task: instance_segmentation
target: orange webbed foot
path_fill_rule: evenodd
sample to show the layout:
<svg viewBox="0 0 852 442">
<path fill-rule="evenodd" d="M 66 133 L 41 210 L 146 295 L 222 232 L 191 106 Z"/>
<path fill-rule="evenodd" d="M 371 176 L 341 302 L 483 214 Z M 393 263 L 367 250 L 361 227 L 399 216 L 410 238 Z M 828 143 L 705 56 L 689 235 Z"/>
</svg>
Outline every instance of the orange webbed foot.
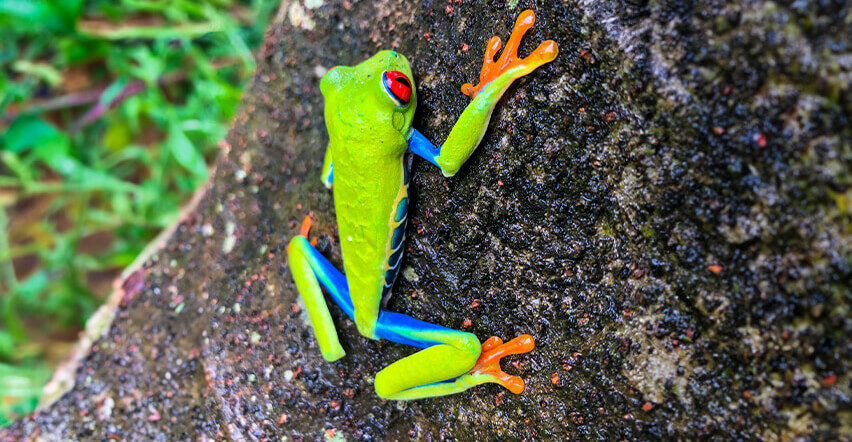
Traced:
<svg viewBox="0 0 852 442">
<path fill-rule="evenodd" d="M 470 374 L 483 375 L 494 377 L 492 381 L 502 385 L 513 393 L 518 394 L 522 393 L 525 388 L 525 383 L 520 377 L 507 374 L 501 370 L 499 363 L 502 358 L 510 355 L 528 353 L 534 349 L 534 339 L 531 335 L 525 334 L 505 343 L 498 337 L 494 336 L 482 343 L 482 351 L 474 367 L 470 370 Z"/>
<path fill-rule="evenodd" d="M 492 37 L 488 43 L 480 76 L 480 82 L 475 86 L 469 83 L 464 84 L 461 89 L 463 93 L 473 98 L 491 82 L 506 72 L 516 70 L 516 79 L 533 71 L 538 67 L 555 59 L 558 53 L 558 46 L 553 40 L 543 41 L 527 58 L 518 58 L 517 50 L 524 35 L 535 23 L 535 13 L 531 10 L 524 10 L 517 19 L 510 37 L 499 59 L 495 62 L 494 57 L 503 44 L 498 36 Z"/>
</svg>

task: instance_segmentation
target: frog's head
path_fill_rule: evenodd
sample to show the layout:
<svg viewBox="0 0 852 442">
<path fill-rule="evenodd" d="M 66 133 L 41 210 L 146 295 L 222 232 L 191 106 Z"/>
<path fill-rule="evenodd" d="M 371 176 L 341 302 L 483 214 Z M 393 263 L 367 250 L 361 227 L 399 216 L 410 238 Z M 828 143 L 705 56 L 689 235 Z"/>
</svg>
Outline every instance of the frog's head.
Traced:
<svg viewBox="0 0 852 442">
<path fill-rule="evenodd" d="M 348 138 L 363 137 L 365 141 L 388 141 L 381 144 L 397 144 L 398 136 L 405 137 L 410 129 L 416 105 L 416 93 L 409 63 L 403 55 L 393 51 L 381 51 L 356 66 L 337 66 L 328 71 L 322 78 L 320 85 L 325 101 L 325 118 L 330 137 L 343 136 Z"/>
</svg>

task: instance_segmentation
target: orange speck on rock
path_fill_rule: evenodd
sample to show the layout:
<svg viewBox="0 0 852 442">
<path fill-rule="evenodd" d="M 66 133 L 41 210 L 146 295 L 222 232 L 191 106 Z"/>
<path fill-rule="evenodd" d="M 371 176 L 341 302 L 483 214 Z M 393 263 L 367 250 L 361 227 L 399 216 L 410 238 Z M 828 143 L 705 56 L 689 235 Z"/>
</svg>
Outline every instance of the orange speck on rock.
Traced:
<svg viewBox="0 0 852 442">
<path fill-rule="evenodd" d="M 469 318 L 465 318 L 462 326 L 464 328 L 468 328 L 472 326 L 472 320 Z"/>
<path fill-rule="evenodd" d="M 448 14 L 452 14 L 454 11 L 454 9 L 452 5 L 447 5 L 445 9 L 445 13 Z"/>
<path fill-rule="evenodd" d="M 325 436 L 327 440 L 330 439 L 334 438 L 336 431 L 335 429 L 327 429 L 325 432 Z"/>
<path fill-rule="evenodd" d="M 431 33 L 427 32 L 426 31 L 423 35 L 424 38 L 428 40 L 432 39 L 431 38 Z"/>
<path fill-rule="evenodd" d="M 751 399 L 754 395 L 754 393 L 750 390 L 746 390 L 743 392 L 743 396 L 747 399 Z"/>
<path fill-rule="evenodd" d="M 278 424 L 280 425 L 285 423 L 288 421 L 289 417 L 286 413 L 283 413 L 279 416 L 278 420 Z"/>
<path fill-rule="evenodd" d="M 714 264 L 713 265 L 709 265 L 708 268 L 711 272 L 717 275 L 721 273 L 723 269 L 722 265 Z"/>
<path fill-rule="evenodd" d="M 481 300 L 479 299 L 474 299 L 471 303 L 471 308 L 477 308 L 481 306 Z"/>
<path fill-rule="evenodd" d="M 551 377 L 551 383 L 556 386 L 561 386 L 561 381 L 559 373 L 553 373 Z"/>
<path fill-rule="evenodd" d="M 469 50 L 469 45 L 465 43 L 463 43 L 461 47 L 462 52 L 468 52 Z"/>
<path fill-rule="evenodd" d="M 767 137 L 763 134 L 759 133 L 754 135 L 754 141 L 757 143 L 758 147 L 762 148 L 766 147 L 767 143 Z"/>
<path fill-rule="evenodd" d="M 595 64 L 596 60 L 593 53 L 590 50 L 586 49 L 582 49 L 579 54 L 581 58 L 585 61 L 590 64 Z"/>
<path fill-rule="evenodd" d="M 649 402 L 647 402 L 643 404 L 642 409 L 643 411 L 647 412 L 652 410 L 654 405 Z"/>
<path fill-rule="evenodd" d="M 837 377 L 834 373 L 823 378 L 822 383 L 825 387 L 829 387 L 833 386 L 836 382 L 837 381 Z"/>
<path fill-rule="evenodd" d="M 719 126 L 717 126 L 713 128 L 713 132 L 717 135 L 721 135 L 725 133 L 725 129 Z"/>
<path fill-rule="evenodd" d="M 495 404 L 498 405 L 498 406 L 504 404 L 505 394 L 504 392 L 501 392 L 497 394 L 495 398 Z"/>
</svg>

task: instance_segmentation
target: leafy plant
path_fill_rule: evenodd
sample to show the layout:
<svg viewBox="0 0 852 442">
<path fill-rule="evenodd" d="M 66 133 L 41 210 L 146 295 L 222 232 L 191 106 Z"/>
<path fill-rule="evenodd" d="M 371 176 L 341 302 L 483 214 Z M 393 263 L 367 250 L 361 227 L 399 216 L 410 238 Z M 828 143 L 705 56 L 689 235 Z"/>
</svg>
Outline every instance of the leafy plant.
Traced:
<svg viewBox="0 0 852 442">
<path fill-rule="evenodd" d="M 255 65 L 252 49 L 258 47 L 277 2 L 266 0 L 89 0 L 3 0 L 0 4 L 0 134 L 0 364 L 0 425 L 33 408 L 46 376 L 25 376 L 21 373 L 43 373 L 64 356 L 64 350 L 111 288 L 111 282 L 161 229 L 175 221 L 180 206 L 208 177 L 207 161 L 213 158 Z"/>
</svg>

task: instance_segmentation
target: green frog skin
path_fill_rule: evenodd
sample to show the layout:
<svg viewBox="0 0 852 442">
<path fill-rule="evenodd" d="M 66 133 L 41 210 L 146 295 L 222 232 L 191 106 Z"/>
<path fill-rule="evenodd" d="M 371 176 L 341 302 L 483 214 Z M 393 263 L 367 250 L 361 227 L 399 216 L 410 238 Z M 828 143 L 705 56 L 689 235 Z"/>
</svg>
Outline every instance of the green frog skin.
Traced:
<svg viewBox="0 0 852 442">
<path fill-rule="evenodd" d="M 409 150 L 437 166 L 446 177 L 454 175 L 478 146 L 487 128 L 495 105 L 514 80 L 555 59 L 559 50 L 554 41 L 545 41 L 525 59 L 517 58 L 517 49 L 524 34 L 535 23 L 535 15 L 529 9 L 520 14 L 510 38 L 499 59 L 493 60 L 503 43 L 494 36 L 488 43 L 478 85 L 465 84 L 461 91 L 472 98 L 440 149 L 411 127 L 416 107 L 416 93 L 408 60 L 396 51 L 381 51 L 359 65 L 334 67 L 325 74 L 320 85 L 325 101 L 324 115 L 330 139 L 321 176 L 324 184 L 333 191 L 345 276 L 335 268 L 307 240 L 312 221 L 306 217 L 300 234 L 293 238 L 288 247 L 290 268 L 298 290 L 304 301 L 323 357 L 330 362 L 345 356 L 323 294 L 322 287 L 356 324 L 360 334 L 371 339 L 384 339 L 421 348 L 418 352 L 395 362 L 379 372 L 375 379 L 375 390 L 381 398 L 405 400 L 454 394 L 484 383 L 499 383 L 518 395 L 525 389 L 524 380 L 501 371 L 499 362 L 502 357 L 529 352 L 535 347 L 532 335 L 522 335 L 506 343 L 496 336 L 481 343 L 474 334 L 454 330 L 381 309 L 383 299 L 388 297 L 400 266 L 406 232 L 409 175 L 403 156 Z"/>
</svg>

